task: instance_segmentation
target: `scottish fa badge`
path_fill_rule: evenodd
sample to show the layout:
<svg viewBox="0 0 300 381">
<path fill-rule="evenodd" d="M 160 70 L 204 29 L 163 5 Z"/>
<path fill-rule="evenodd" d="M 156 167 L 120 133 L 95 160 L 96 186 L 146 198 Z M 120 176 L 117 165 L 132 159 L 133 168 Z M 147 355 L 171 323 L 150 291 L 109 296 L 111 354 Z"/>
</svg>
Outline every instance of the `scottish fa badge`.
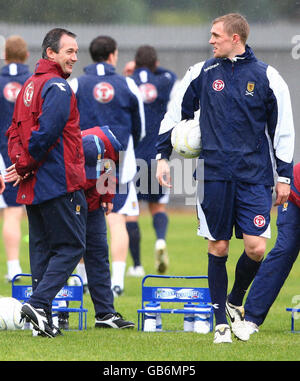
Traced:
<svg viewBox="0 0 300 381">
<path fill-rule="evenodd" d="M 80 205 L 76 205 L 76 215 L 80 215 L 81 206 Z"/>
<path fill-rule="evenodd" d="M 253 82 L 248 81 L 247 86 L 247 87 L 245 95 L 248 95 L 253 96 L 254 94 L 255 83 Z"/>
<path fill-rule="evenodd" d="M 282 212 L 286 212 L 288 207 L 288 202 L 286 202 L 283 204 L 282 211 Z"/>
</svg>

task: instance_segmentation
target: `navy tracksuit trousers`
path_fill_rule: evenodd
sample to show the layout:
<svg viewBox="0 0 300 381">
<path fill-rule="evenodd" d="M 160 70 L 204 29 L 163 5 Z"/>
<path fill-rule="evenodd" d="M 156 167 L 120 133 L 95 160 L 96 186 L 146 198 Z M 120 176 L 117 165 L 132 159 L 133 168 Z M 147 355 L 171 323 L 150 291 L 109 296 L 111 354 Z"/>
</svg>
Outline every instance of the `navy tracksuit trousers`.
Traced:
<svg viewBox="0 0 300 381">
<path fill-rule="evenodd" d="M 300 209 L 290 201 L 287 208 L 280 206 L 278 208 L 277 224 L 278 232 L 277 239 L 274 247 L 269 253 L 266 258 L 262 263 L 255 277 L 246 300 L 245 306 L 245 319 L 254 322 L 259 326 L 263 323 L 271 306 L 275 300 L 291 270 L 300 250 Z"/>
<path fill-rule="evenodd" d="M 115 313 L 113 302 L 114 302 L 113 293 L 111 289 L 111 279 L 109 263 L 109 256 L 107 240 L 107 233 L 106 222 L 103 208 L 88 212 L 87 219 L 86 244 L 86 251 L 84 254 L 84 261 L 87 274 L 89 291 L 94 305 L 95 315 L 100 314 Z"/>
<path fill-rule="evenodd" d="M 33 292 L 29 302 L 34 308 L 43 308 L 49 313 L 52 307 L 52 301 L 60 290 L 65 284 L 84 253 L 86 248 L 86 233 L 87 205 L 83 189 L 36 205 L 27 205 L 26 208 L 28 217 L 29 233 L 30 268 L 31 266 Z"/>
</svg>

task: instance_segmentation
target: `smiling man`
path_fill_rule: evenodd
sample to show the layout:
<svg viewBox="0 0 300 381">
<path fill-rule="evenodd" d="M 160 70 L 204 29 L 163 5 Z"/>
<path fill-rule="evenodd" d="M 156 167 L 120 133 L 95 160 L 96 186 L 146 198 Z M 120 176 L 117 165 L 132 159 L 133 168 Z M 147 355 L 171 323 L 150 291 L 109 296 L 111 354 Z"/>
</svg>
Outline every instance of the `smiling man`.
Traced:
<svg viewBox="0 0 300 381">
<path fill-rule="evenodd" d="M 47 33 L 42 44 L 42 58 L 37 63 L 35 72 L 25 83 L 17 99 L 11 126 L 8 130 L 8 153 L 13 164 L 8 170 L 7 181 L 12 181 L 16 171 L 18 175 L 15 185 L 19 184 L 17 202 L 26 205 L 29 227 L 30 261 L 33 291 L 31 298 L 22 308 L 22 317 L 31 322 L 36 330 L 43 336 L 53 337 L 61 332 L 52 324 L 52 300 L 65 284 L 85 251 L 87 207 L 85 196 L 82 189 L 86 181 L 81 133 L 79 126 L 79 116 L 75 96 L 66 80 L 72 72 L 73 66 L 77 60 L 78 48 L 75 35 L 65 29 L 55 28 Z"/>
<path fill-rule="evenodd" d="M 270 238 L 270 211 L 272 203 L 273 172 L 277 170 L 276 197 L 275 205 L 285 204 L 289 196 L 293 168 L 294 130 L 291 102 L 288 87 L 276 69 L 256 58 L 252 50 L 246 43 L 249 32 L 248 22 L 242 15 L 233 13 L 222 16 L 213 21 L 211 29 L 211 37 L 209 41 L 213 48 L 213 58 L 200 62 L 189 68 L 161 124 L 157 145 L 157 178 L 162 185 L 170 187 L 170 170 L 167 160 L 172 153 L 171 133 L 174 126 L 182 119 L 194 119 L 194 113 L 200 109 L 200 122 L 202 149 L 199 157 L 204 162 L 204 182 L 198 184 L 197 210 L 199 223 L 198 235 L 208 239 L 208 281 L 213 305 L 216 306 L 214 313 L 216 322 L 214 343 L 232 343 L 231 332 L 227 321 L 226 312 L 231 321 L 231 330 L 239 340 L 248 341 L 250 336 L 245 329 L 243 298 L 261 264 L 266 248 L 267 238 Z M 243 239 L 244 250 L 237 263 L 233 288 L 227 297 L 228 282 L 226 264 L 233 227 L 237 238 Z M 203 200 L 199 195 L 204 194 Z"/>
</svg>

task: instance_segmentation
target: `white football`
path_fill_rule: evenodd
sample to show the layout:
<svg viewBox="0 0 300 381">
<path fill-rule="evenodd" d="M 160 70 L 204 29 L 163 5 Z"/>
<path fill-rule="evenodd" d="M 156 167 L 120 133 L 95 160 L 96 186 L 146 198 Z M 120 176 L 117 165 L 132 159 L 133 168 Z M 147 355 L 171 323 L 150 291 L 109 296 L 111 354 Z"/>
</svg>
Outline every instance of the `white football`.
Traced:
<svg viewBox="0 0 300 381">
<path fill-rule="evenodd" d="M 3 297 L 1 298 L 0 299 L 0 330 L 15 330 L 22 329 L 24 325 L 24 320 L 21 320 L 21 311 L 22 303 L 17 300 L 17 299 L 10 297 Z"/>
<path fill-rule="evenodd" d="M 173 129 L 171 135 L 171 141 L 173 148 L 177 153 L 186 158 L 193 158 L 198 157 L 201 151 L 201 138 L 200 127 L 198 117 L 197 119 L 185 120 L 180 121 Z"/>
</svg>

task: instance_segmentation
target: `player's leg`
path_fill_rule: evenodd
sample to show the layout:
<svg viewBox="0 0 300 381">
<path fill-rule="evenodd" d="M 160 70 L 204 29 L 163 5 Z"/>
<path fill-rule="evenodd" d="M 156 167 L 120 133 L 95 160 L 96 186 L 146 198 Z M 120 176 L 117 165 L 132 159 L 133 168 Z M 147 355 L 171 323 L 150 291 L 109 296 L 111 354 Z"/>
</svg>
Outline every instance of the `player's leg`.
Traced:
<svg viewBox="0 0 300 381">
<path fill-rule="evenodd" d="M 20 254 L 21 228 L 21 222 L 24 210 L 23 211 L 23 207 L 17 206 L 13 207 L 8 207 L 3 210 L 3 227 L 2 231 L 3 235 L 3 241 L 6 253 L 7 261 L 7 271 L 8 269 L 7 278 L 10 282 L 16 274 L 22 272 L 19 256 Z"/>
<path fill-rule="evenodd" d="M 241 306 L 245 295 L 259 268 L 262 262 L 266 248 L 266 238 L 244 234 L 244 245 L 245 249 L 238 261 L 236 266 L 235 273 L 235 279 L 233 287 L 228 297 L 228 302 L 233 305 L 237 306 Z"/>
<path fill-rule="evenodd" d="M 115 296 L 121 295 L 124 289 L 124 281 L 127 255 L 129 247 L 129 238 L 126 226 L 126 216 L 139 216 L 139 208 L 134 184 L 131 181 L 128 185 L 128 192 L 124 194 L 115 194 L 113 211 L 107 217 L 111 241 L 110 245 L 112 261 L 112 280 L 111 278 L 112 288 Z"/>
<path fill-rule="evenodd" d="M 225 307 L 227 295 L 228 281 L 226 263 L 228 257 L 229 241 L 232 235 L 234 208 L 234 202 L 235 184 L 226 182 L 210 182 L 206 181 L 204 185 L 204 189 L 201 190 L 202 183 L 198 183 L 197 196 L 197 211 L 199 222 L 198 235 L 208 239 L 208 281 L 212 303 L 214 305 L 215 329 L 214 343 L 231 342 L 231 335 L 230 328 L 227 321 Z"/>
<path fill-rule="evenodd" d="M 16 199 L 18 191 L 18 187 L 13 187 L 13 183 L 6 183 L 6 187 L 4 191 L 0 196 L 0 208 L 3 209 L 3 222 L 2 233 L 4 248 L 6 253 L 7 269 L 6 279 L 10 282 L 17 273 L 23 273 L 20 264 L 20 253 L 21 231 L 21 221 L 25 208 L 16 202 Z M 7 154 L 7 148 L 4 152 L 0 153 L 0 169 L 3 175 L 5 174 L 6 168 L 12 164 Z"/>
<path fill-rule="evenodd" d="M 208 241 L 208 281 L 212 303 L 215 307 L 214 312 L 216 329 L 214 343 L 223 342 L 224 338 L 223 335 L 226 336 L 225 341 L 231 342 L 230 331 L 226 316 L 225 307 L 227 294 L 228 282 L 226 263 L 228 257 L 229 241 L 221 240 L 217 241 Z"/>
<path fill-rule="evenodd" d="M 155 233 L 156 237 L 155 250 L 155 264 L 156 270 L 160 273 L 165 273 L 167 269 L 169 264 L 169 260 L 166 241 L 166 237 L 168 225 L 168 217 L 166 209 L 166 203 L 158 201 L 159 202 L 149 202 L 148 207 L 149 205 L 149 210 L 152 216 L 152 220 Z M 161 197 L 162 201 L 164 197 Z"/>
<path fill-rule="evenodd" d="M 111 282 L 113 291 L 115 288 L 115 296 L 120 296 L 124 289 L 124 277 L 126 265 L 126 261 L 129 244 L 129 240 L 128 233 L 126 227 L 126 216 L 121 214 L 115 213 L 110 213 L 107 217 L 108 224 L 110 232 L 110 246 L 112 261 L 112 277 Z"/>
<path fill-rule="evenodd" d="M 290 201 L 286 205 L 278 207 L 277 227 L 278 233 L 274 248 L 270 251 L 256 275 L 249 291 L 245 304 L 245 320 L 253 323 L 259 326 L 263 323 L 270 309 L 281 289 L 291 270 L 300 250 L 300 209 Z"/>
<path fill-rule="evenodd" d="M 227 313 L 231 319 L 232 331 L 241 340 L 248 340 L 250 337 L 244 329 L 244 309 L 242 305 L 244 297 L 262 262 L 266 248 L 267 238 L 270 238 L 270 212 L 272 201 L 272 195 L 271 188 L 261 185 L 239 183 L 237 187 L 236 198 L 236 218 L 235 222 L 237 239 L 243 237 L 244 245 L 244 250 L 237 263 L 235 273 L 235 280 L 227 301 L 226 306 Z"/>
<path fill-rule="evenodd" d="M 76 267 L 76 273 L 81 277 L 83 285 L 84 290 L 84 294 L 88 292 L 88 282 L 86 269 L 84 260 L 82 257 Z M 81 281 L 78 278 L 74 277 L 71 282 L 73 282 L 76 284 Z"/>
<path fill-rule="evenodd" d="M 138 220 L 138 216 L 126 216 L 126 227 L 128 232 L 129 238 L 129 247 L 131 256 L 133 261 L 133 266 L 128 267 L 127 276 L 141 277 L 145 275 L 145 273 L 141 261 L 141 234 L 139 225 Z"/>
</svg>

